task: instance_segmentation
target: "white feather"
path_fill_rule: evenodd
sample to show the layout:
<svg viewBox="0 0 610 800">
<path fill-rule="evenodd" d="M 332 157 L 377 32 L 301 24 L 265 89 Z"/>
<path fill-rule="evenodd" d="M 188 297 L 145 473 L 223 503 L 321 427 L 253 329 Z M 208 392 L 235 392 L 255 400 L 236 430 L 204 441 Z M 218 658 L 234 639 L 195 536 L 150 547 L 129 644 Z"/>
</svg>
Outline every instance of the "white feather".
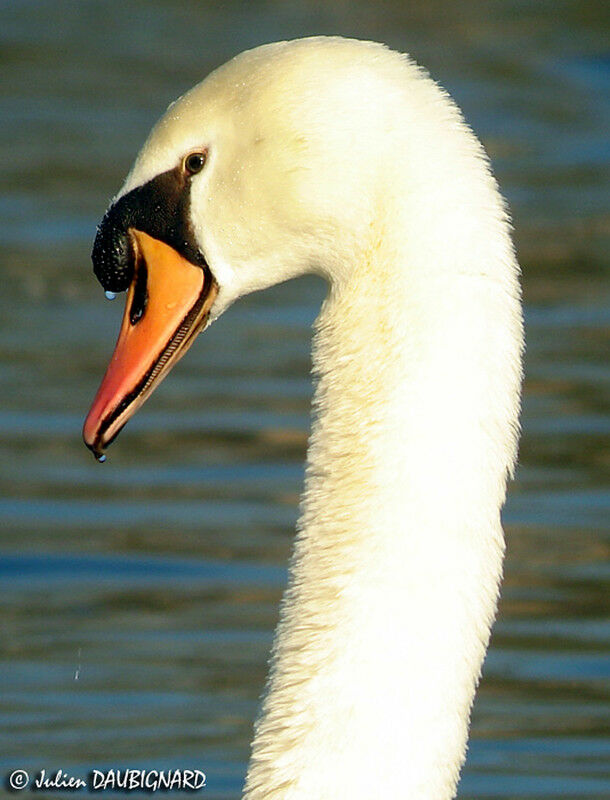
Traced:
<svg viewBox="0 0 610 800">
<path fill-rule="evenodd" d="M 269 683 L 257 725 L 245 792 L 245 800 L 369 800 L 374 797 L 443 800 L 453 797 L 465 754 L 470 710 L 496 607 L 504 545 L 499 513 L 516 455 L 521 368 L 522 326 L 518 272 L 505 208 L 482 148 L 448 95 L 408 58 L 374 43 L 322 37 L 264 46 L 236 57 L 172 105 L 152 132 L 121 193 L 174 166 L 188 151 L 209 147 L 207 167 L 193 181 L 191 208 L 195 233 L 221 289 L 211 315 L 217 316 L 239 296 L 312 270 L 326 276 L 331 287 L 315 326 L 313 365 L 317 382 L 305 488 L 294 554 L 274 646 Z"/>
</svg>

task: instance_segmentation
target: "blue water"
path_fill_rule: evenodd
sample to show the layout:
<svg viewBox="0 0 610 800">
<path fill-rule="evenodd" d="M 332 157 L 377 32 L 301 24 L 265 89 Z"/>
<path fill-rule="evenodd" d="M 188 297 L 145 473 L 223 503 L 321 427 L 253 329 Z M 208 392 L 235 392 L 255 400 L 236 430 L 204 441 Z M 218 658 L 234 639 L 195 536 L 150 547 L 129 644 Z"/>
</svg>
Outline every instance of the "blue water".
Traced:
<svg viewBox="0 0 610 800">
<path fill-rule="evenodd" d="M 64 770 L 81 777 L 91 768 L 196 766 L 207 772 L 209 799 L 238 798 L 293 534 L 309 419 L 309 331 L 325 289 L 319 281 L 301 280 L 244 300 L 211 328 L 124 431 L 103 466 L 95 463 L 79 441 L 82 421 L 112 348 L 123 304 L 106 302 L 91 273 L 89 254 L 95 227 L 149 128 L 171 100 L 233 54 L 261 42 L 316 33 L 339 33 L 380 40 L 412 53 L 453 93 L 484 142 L 512 208 L 524 286 L 528 346 L 520 465 L 505 509 L 508 549 L 502 603 L 473 716 L 471 743 L 460 792 L 462 798 L 517 800 L 610 797 L 610 572 L 609 409 L 610 235 L 607 132 L 610 128 L 609 17 L 605 3 L 570 0 L 352 3 L 208 2 L 20 0 L 0 3 L 0 383 L 0 776 L 12 768 Z"/>
</svg>

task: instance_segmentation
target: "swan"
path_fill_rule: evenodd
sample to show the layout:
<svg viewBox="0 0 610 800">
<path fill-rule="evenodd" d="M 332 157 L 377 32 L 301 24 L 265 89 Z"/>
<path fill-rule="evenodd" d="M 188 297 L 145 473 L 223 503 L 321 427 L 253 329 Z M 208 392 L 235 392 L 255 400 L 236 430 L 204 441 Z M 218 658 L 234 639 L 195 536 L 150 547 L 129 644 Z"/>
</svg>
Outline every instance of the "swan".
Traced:
<svg viewBox="0 0 610 800">
<path fill-rule="evenodd" d="M 95 272 L 106 292 L 127 291 L 125 312 L 115 351 L 84 426 L 84 441 L 99 459 L 122 427 L 202 331 L 239 297 L 311 271 L 325 277 L 330 287 L 315 323 L 312 359 L 315 389 L 305 480 L 295 544 L 244 789 L 244 800 L 355 800 L 374 797 L 443 800 L 454 797 L 466 749 L 470 712 L 496 609 L 504 550 L 500 512 L 516 456 L 521 376 L 522 330 L 519 278 L 507 213 L 483 149 L 449 96 L 411 58 L 375 43 L 330 36 L 264 45 L 235 57 L 173 103 L 152 131 L 99 226 L 92 253 Z"/>
</svg>

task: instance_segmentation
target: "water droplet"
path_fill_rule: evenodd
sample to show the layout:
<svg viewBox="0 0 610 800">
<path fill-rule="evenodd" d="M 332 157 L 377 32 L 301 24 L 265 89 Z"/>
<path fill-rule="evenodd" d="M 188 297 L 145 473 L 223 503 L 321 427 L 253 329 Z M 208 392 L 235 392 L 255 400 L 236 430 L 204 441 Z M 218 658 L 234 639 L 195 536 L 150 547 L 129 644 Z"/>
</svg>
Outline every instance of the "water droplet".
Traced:
<svg viewBox="0 0 610 800">
<path fill-rule="evenodd" d="M 81 671 L 81 662 L 82 650 L 80 647 L 78 650 L 78 664 L 75 670 L 74 677 L 74 681 L 78 681 L 80 677 Z"/>
<path fill-rule="evenodd" d="M 98 463 L 104 463 L 106 460 L 106 455 L 104 454 L 97 456 Z"/>
<path fill-rule="evenodd" d="M 111 291 L 105 291 L 105 295 L 106 299 L 111 301 L 115 299 L 117 294 Z"/>
</svg>

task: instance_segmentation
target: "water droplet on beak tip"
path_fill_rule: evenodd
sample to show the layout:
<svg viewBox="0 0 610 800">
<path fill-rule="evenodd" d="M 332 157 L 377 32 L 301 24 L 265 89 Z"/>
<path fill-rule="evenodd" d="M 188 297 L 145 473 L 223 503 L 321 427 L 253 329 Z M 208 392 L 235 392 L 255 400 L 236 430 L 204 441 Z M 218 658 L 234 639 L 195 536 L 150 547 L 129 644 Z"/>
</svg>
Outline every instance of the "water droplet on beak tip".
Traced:
<svg viewBox="0 0 610 800">
<path fill-rule="evenodd" d="M 103 463 L 105 462 L 107 457 L 105 456 L 107 455 L 103 454 L 98 456 L 97 455 L 97 459 L 98 463 Z"/>
<path fill-rule="evenodd" d="M 104 293 L 107 300 L 111 301 L 115 299 L 117 294 L 111 291 L 105 291 Z"/>
</svg>

